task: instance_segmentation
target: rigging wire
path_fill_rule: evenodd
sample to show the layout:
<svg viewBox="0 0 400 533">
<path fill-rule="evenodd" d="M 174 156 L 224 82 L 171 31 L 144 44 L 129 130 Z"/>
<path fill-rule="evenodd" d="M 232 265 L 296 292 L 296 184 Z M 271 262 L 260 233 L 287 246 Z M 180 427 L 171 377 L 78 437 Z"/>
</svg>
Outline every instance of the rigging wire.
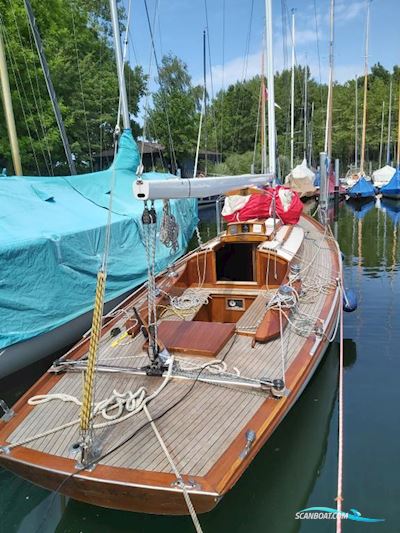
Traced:
<svg viewBox="0 0 400 533">
<path fill-rule="evenodd" d="M 251 0 L 249 22 L 247 34 L 245 43 L 245 47 L 243 63 L 242 72 L 241 78 L 239 83 L 242 85 L 247 75 L 249 51 L 253 17 L 254 9 L 254 0 Z M 239 127 L 244 98 L 243 93 L 239 93 L 239 99 L 235 120 L 236 125 L 233 131 L 231 149 L 231 151 L 235 151 L 235 144 L 238 148 L 239 136 L 240 138 Z"/>
<path fill-rule="evenodd" d="M 36 108 L 40 126 L 45 143 L 47 142 L 47 138 L 44 132 L 45 131 L 41 114 L 37 104 L 36 95 L 33 85 L 30 73 L 30 70 L 24 47 L 22 38 L 15 12 L 11 0 L 9 0 L 10 9 L 13 15 L 14 22 L 21 47 L 25 66 L 30 87 L 32 92 L 33 102 Z M 53 167 L 51 159 L 51 154 L 48 153 L 49 159 L 48 161 L 41 142 L 40 141 L 40 136 L 34 115 L 30 106 L 28 106 L 28 109 L 33 126 L 42 154 L 47 171 L 49 175 L 53 175 Z M 26 103 L 31 101 L 27 94 L 24 81 L 23 82 L 22 77 L 11 47 L 6 35 L 5 36 L 6 45 L 9 51 L 8 55 L 15 63 L 15 71 L 17 74 L 20 81 L 20 86 Z"/>
<path fill-rule="evenodd" d="M 152 51 L 153 51 L 158 77 L 159 82 L 161 89 L 162 100 L 165 114 L 166 114 L 166 118 L 168 133 L 169 141 L 170 147 L 169 145 L 171 160 L 176 170 L 177 167 L 177 162 L 172 135 L 170 120 L 167 103 L 165 98 L 166 94 L 160 75 L 161 71 L 157 56 L 155 45 L 153 30 L 151 24 L 149 12 L 147 2 L 147 0 L 144 0 L 145 9 L 147 22 L 151 40 Z"/>
<path fill-rule="evenodd" d="M 37 69 L 34 69 L 34 73 L 35 77 L 38 99 L 37 99 L 40 106 L 41 117 L 42 115 L 44 118 L 44 113 L 43 100 L 41 94 L 38 74 L 37 73 Z M 42 122 L 42 128 L 44 128 L 43 138 L 46 146 L 47 153 L 49 157 L 51 167 L 52 167 L 51 154 L 50 146 L 48 140 L 48 129 L 44 120 Z M 36 57 L 37 52 L 36 51 L 33 40 L 32 32 L 28 31 L 30 47 L 32 53 L 32 57 Z M 26 22 L 28 27 L 30 27 L 28 14 L 26 12 Z"/>
<path fill-rule="evenodd" d="M 43 149 L 42 150 L 43 155 L 47 170 L 50 175 L 53 175 L 53 165 L 50 147 L 49 145 L 46 124 L 45 126 L 44 114 L 40 112 L 38 101 L 41 101 L 38 76 L 35 68 L 34 71 L 35 77 L 36 79 L 38 92 L 37 97 L 33 84 L 31 76 L 31 70 L 28 65 L 28 61 L 25 52 L 21 33 L 18 24 L 16 13 L 12 7 L 12 11 L 19 40 L 23 54 L 24 60 L 28 75 L 29 82 L 35 106 L 38 113 L 39 123 L 42 135 L 42 140 L 44 141 L 48 159 L 48 164 L 45 158 L 45 153 Z M 34 49 L 33 45 L 31 32 L 28 17 L 25 9 L 26 20 L 32 55 L 32 57 L 36 57 L 37 53 Z M 21 77 L 21 83 L 24 88 L 24 85 Z M 11 0 L 8 1 L 11 7 Z M 39 142 L 39 133 L 37 137 Z M 31 113 L 32 118 L 35 116 Z M 43 108 L 41 105 L 41 109 L 43 112 Z"/>
<path fill-rule="evenodd" d="M 75 1 L 70 7 L 72 26 L 73 33 L 75 54 L 79 81 L 83 114 L 86 132 L 86 136 L 88 145 L 90 166 L 92 173 L 94 169 L 93 164 L 92 150 L 91 146 L 89 130 L 88 121 L 88 115 L 85 102 L 85 98 L 84 94 L 82 77 L 80 65 L 80 61 L 77 43 L 77 37 L 75 21 L 74 10 L 76 7 Z"/>
<path fill-rule="evenodd" d="M 38 175 L 41 174 L 38 160 L 29 124 L 19 86 L 19 84 L 16 73 L 16 69 L 14 66 L 13 57 L 10 53 L 11 49 L 11 45 L 9 44 L 5 33 L 3 31 L 3 39 L 7 53 L 8 58 L 9 57 L 13 60 L 8 64 L 10 64 L 14 80 L 17 90 L 18 98 L 20 103 L 21 109 L 28 135 Z M 4 26 L 3 21 L 0 16 L 2 26 Z M 18 68 L 17 71 L 19 73 Z"/>
<path fill-rule="evenodd" d="M 314 14 L 315 24 L 316 40 L 316 44 L 318 60 L 319 82 L 320 90 L 321 108 L 323 105 L 323 98 L 322 85 L 321 64 L 320 54 L 319 39 L 318 21 L 317 10 L 316 0 L 314 0 Z"/>
<path fill-rule="evenodd" d="M 220 157 L 221 163 L 223 156 L 223 149 L 224 127 L 224 108 L 225 86 L 225 35 L 226 9 L 225 0 L 223 0 L 222 17 L 222 69 L 221 92 L 221 112 L 220 135 Z"/>
<path fill-rule="evenodd" d="M 210 76 L 211 98 L 211 101 L 214 101 L 214 88 L 212 67 L 211 48 L 210 43 L 210 39 L 209 34 L 210 36 L 208 16 L 207 0 L 204 0 L 205 13 L 206 25 L 206 32 L 208 53 L 208 57 L 209 63 L 208 67 Z M 215 133 L 215 147 L 217 153 L 218 151 L 218 129 L 214 106 L 210 106 L 210 113 Z"/>
<path fill-rule="evenodd" d="M 144 108 L 145 113 L 144 118 L 140 156 L 140 168 L 142 171 L 143 167 L 144 145 L 147 136 L 147 131 L 149 131 L 148 123 L 150 120 L 149 104 L 150 92 L 151 91 L 147 90 L 146 95 L 145 101 Z M 152 50 L 150 50 L 149 59 L 149 65 L 147 81 L 147 88 L 151 78 L 152 66 L 152 61 L 153 55 Z M 154 8 L 153 21 L 153 29 L 157 19 L 157 17 L 159 2 L 160 1 L 156 0 Z M 164 167 L 164 162 L 161 155 L 161 160 Z M 160 156 L 161 154 L 161 150 L 159 150 Z"/>
</svg>

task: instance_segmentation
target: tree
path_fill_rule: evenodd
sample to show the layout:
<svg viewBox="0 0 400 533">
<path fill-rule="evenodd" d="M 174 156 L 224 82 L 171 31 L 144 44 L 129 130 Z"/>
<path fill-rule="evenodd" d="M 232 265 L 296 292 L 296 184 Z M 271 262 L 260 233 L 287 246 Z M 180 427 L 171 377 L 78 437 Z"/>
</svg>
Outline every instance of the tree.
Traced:
<svg viewBox="0 0 400 533">
<path fill-rule="evenodd" d="M 99 152 L 112 146 L 112 133 L 116 122 L 119 96 L 116 66 L 112 44 L 107 0 L 49 0 L 43 3 L 36 0 L 32 4 L 47 60 L 73 154 L 75 155 L 78 169 L 87 171 L 92 167 L 93 159 Z M 24 173 L 41 174 L 67 173 L 66 159 L 46 88 L 44 78 L 28 24 L 22 0 L 12 1 L 0 0 L 0 6 L 12 96 Z M 146 80 L 140 67 L 132 69 L 126 64 L 125 71 L 127 78 L 129 109 L 132 116 L 137 116 L 139 109 L 139 100 L 144 93 Z M 0 108 L 0 151 L 10 163 L 10 152 L 2 108 Z M 140 129 L 137 123 L 132 121 L 132 130 L 138 134 Z M 124 21 L 124 13 L 121 9 L 120 15 Z"/>
<path fill-rule="evenodd" d="M 153 107 L 148 111 L 147 130 L 149 136 L 165 145 L 170 156 L 171 163 L 174 167 L 179 159 L 195 153 L 199 122 L 200 99 L 202 94 L 201 86 L 193 87 L 191 77 L 188 72 L 187 65 L 174 55 L 165 55 L 162 60 L 157 80 L 159 84 L 159 90 L 153 93 Z"/>
</svg>

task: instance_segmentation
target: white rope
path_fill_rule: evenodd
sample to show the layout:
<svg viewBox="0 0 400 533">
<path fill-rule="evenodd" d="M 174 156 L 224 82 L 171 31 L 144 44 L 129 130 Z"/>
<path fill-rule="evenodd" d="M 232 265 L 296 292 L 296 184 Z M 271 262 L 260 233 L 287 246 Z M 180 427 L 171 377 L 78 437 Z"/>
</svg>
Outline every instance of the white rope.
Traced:
<svg viewBox="0 0 400 533">
<path fill-rule="evenodd" d="M 142 386 L 134 393 L 127 391 L 121 394 L 114 390 L 112 396 L 95 404 L 95 408 L 92 412 L 92 418 L 100 414 L 107 421 L 100 423 L 94 424 L 92 429 L 98 429 L 111 426 L 126 420 L 144 409 L 145 405 L 159 395 L 166 386 L 171 377 L 174 359 L 170 357 L 167 374 L 159 387 L 151 395 L 146 396 L 146 389 Z M 7 445 L 8 449 L 22 446 L 39 439 L 46 437 L 75 425 L 79 425 L 80 418 L 74 420 L 14 443 Z M 81 403 L 79 399 L 71 395 L 60 393 L 53 394 L 39 395 L 33 397 L 28 400 L 28 405 L 40 405 L 55 400 L 66 402 L 71 402 L 80 407 Z M 108 411 L 117 409 L 116 415 L 110 415 Z M 121 416 L 125 409 L 128 412 L 123 416 Z"/>
<path fill-rule="evenodd" d="M 154 421 L 151 416 L 149 411 L 146 405 L 144 405 L 143 409 L 149 421 L 151 426 L 162 449 L 165 454 L 170 465 L 177 479 L 177 486 L 181 489 L 187 506 L 197 533 L 202 533 L 202 529 L 196 513 L 195 509 L 191 500 L 185 484 L 180 473 L 171 456 L 160 434 Z"/>
<path fill-rule="evenodd" d="M 209 302 L 209 293 L 202 293 L 197 290 L 188 289 L 180 296 L 170 297 L 171 306 L 175 309 L 182 311 L 194 309 L 205 305 Z"/>
</svg>

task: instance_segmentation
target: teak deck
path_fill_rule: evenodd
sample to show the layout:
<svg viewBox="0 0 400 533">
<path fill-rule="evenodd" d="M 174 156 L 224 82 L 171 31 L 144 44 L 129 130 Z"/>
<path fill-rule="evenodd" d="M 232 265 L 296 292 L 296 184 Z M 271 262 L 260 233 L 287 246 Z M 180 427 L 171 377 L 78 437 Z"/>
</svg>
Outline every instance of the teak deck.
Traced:
<svg viewBox="0 0 400 533">
<path fill-rule="evenodd" d="M 211 297 L 242 298 L 246 309 L 225 312 L 238 313 L 235 325 L 223 324 L 225 330 L 237 330 L 213 341 L 213 353 L 227 364 L 226 383 L 209 383 L 198 381 L 193 385 L 193 379 L 171 379 L 158 397 L 148 404 L 148 408 L 167 447 L 186 484 L 197 512 L 208 512 L 236 482 L 265 442 L 295 402 L 310 379 L 323 355 L 336 324 L 340 302 L 338 287 L 317 291 L 299 305 L 299 311 L 322 321 L 322 335 L 303 336 L 291 326 L 287 326 L 281 338 L 251 347 L 253 337 L 267 304 L 277 290 L 248 283 L 213 283 L 207 275 L 200 289 L 197 283 L 187 284 L 187 272 L 196 271 L 196 260 L 199 272 L 203 272 L 205 251 L 185 257 L 176 268 L 177 276 L 162 276 L 157 284 L 163 291 L 180 294 L 189 291 Z M 61 492 L 79 500 L 107 507 L 160 514 L 186 514 L 187 510 L 181 489 L 176 486 L 176 478 L 145 415 L 142 411 L 126 420 L 96 431 L 96 438 L 100 441 L 103 454 L 134 435 L 122 446 L 102 459 L 93 471 L 78 471 L 72 445 L 78 441 L 79 431 L 76 425 L 11 449 L 10 454 L 0 453 L 0 464 L 34 483 L 54 490 L 69 476 L 73 475 L 61 486 Z M 14 408 L 17 415 L 6 423 L 0 423 L 0 445 L 22 442 L 38 434 L 79 418 L 79 406 L 55 400 L 36 406 L 27 405 L 27 400 L 36 394 L 63 393 L 82 398 L 82 373 L 69 371 L 61 374 L 48 373 L 20 399 Z M 108 334 L 111 328 L 120 327 L 123 333 L 126 313 L 122 312 L 105 324 L 98 359 L 98 365 L 121 367 L 121 373 L 98 373 L 96 380 L 96 402 L 108 398 L 114 389 L 121 393 L 145 386 L 148 394 L 157 389 L 163 378 L 129 374 L 127 370 L 149 363 L 143 350 L 144 338 L 140 332 L 135 338 L 125 337 L 118 343 Z M 335 280 L 340 273 L 336 246 L 319 225 L 307 217 L 302 217 L 299 226 L 305 231 L 303 245 L 295 255 L 295 260 L 301 267 L 303 284 L 309 285 L 319 279 Z M 229 383 L 238 375 L 256 380 L 282 378 L 282 365 L 286 368 L 286 395 L 279 399 L 274 398 L 269 390 L 253 389 Z M 189 370 L 210 360 L 190 352 L 190 337 L 180 340 L 185 347 L 174 355 L 190 378 L 198 372 Z M 145 308 L 145 289 L 125 301 L 121 309 Z M 84 340 L 65 358 L 76 360 L 87 356 L 88 340 Z M 246 445 L 245 433 L 249 428 L 255 431 L 256 439 L 246 456 L 240 456 Z M 159 320 L 165 320 L 179 328 L 179 316 L 168 309 Z M 220 241 L 216 238 L 208 244 L 206 267 L 212 264 L 212 250 Z M 200 325 L 202 338 L 208 332 L 214 338 L 213 325 L 203 321 Z M 185 315 L 186 320 L 197 320 L 199 308 Z M 216 378 L 215 374 L 204 370 L 201 378 Z M 180 343 L 172 332 L 167 342 Z"/>
</svg>

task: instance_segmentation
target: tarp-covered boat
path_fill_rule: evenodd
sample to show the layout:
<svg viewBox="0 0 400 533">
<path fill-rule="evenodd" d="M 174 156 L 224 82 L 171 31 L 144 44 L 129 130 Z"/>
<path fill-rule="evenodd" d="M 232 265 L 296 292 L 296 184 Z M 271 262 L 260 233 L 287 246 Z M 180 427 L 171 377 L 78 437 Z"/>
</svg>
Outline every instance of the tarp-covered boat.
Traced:
<svg viewBox="0 0 400 533">
<path fill-rule="evenodd" d="M 389 183 L 381 188 L 382 195 L 385 197 L 396 199 L 400 199 L 400 170 L 398 167 L 396 171 L 394 174 Z"/>
<path fill-rule="evenodd" d="M 361 176 L 355 184 L 349 189 L 348 189 L 347 193 L 350 198 L 354 200 L 359 199 L 365 199 L 369 198 L 371 199 L 375 196 L 375 192 L 374 188 L 372 184 L 366 180 L 364 176 Z"/>
<path fill-rule="evenodd" d="M 89 312 L 93 306 L 97 273 L 103 251 L 111 182 L 114 174 L 115 180 L 112 211 L 111 241 L 106 296 L 106 302 L 113 302 L 147 279 L 146 253 L 141 230 L 142 203 L 132 199 L 132 183 L 140 160 L 139 151 L 129 129 L 120 137 L 118 154 L 110 169 L 94 173 L 64 177 L 0 177 L 0 260 L 1 280 L 0 303 L 0 378 L 73 342 L 91 326 Z M 178 246 L 174 251 L 158 242 L 156 254 L 156 270 L 161 271 L 184 253 L 197 221 L 196 199 L 171 200 L 171 211 L 179 224 Z M 170 174 L 148 173 L 143 175 L 144 180 L 169 179 Z M 163 213 L 162 201 L 156 203 L 159 223 Z"/>
<path fill-rule="evenodd" d="M 315 195 L 316 189 L 314 185 L 315 174 L 308 168 L 307 163 L 305 158 L 301 164 L 296 166 L 288 175 L 285 179 L 285 184 L 289 186 L 293 190 L 298 193 L 300 197 L 310 197 Z"/>
<path fill-rule="evenodd" d="M 393 167 L 389 165 L 385 165 L 385 166 L 373 172 L 372 177 L 373 182 L 376 187 L 380 188 L 389 183 L 391 179 L 396 171 Z"/>
</svg>

